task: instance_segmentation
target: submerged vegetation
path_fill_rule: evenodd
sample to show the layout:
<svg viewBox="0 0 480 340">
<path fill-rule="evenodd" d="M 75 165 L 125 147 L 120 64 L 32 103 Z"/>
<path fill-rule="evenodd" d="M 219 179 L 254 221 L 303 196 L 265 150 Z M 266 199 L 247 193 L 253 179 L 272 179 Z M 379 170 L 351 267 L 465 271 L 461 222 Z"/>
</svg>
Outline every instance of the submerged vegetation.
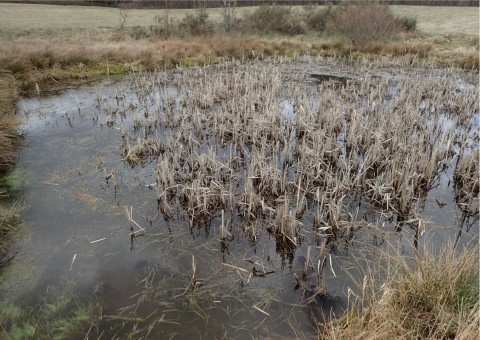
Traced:
<svg viewBox="0 0 480 340">
<path fill-rule="evenodd" d="M 79 301 L 77 296 L 68 291 L 62 291 L 61 289 L 51 288 L 51 292 L 39 302 L 37 306 L 33 308 L 23 309 L 12 303 L 4 303 L 0 304 L 0 334 L 2 338 L 7 340 L 40 339 L 72 339 L 93 337 L 98 339 L 101 335 L 95 326 L 101 311 L 101 306 L 92 302 L 86 304 Z"/>
</svg>

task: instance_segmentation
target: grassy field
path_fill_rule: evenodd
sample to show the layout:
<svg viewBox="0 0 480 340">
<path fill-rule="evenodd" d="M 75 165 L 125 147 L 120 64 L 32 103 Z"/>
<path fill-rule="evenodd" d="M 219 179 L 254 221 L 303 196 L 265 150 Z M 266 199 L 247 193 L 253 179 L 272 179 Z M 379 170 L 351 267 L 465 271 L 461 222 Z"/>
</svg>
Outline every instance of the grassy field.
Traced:
<svg viewBox="0 0 480 340">
<path fill-rule="evenodd" d="M 478 8 L 464 7 L 447 7 L 425 6 L 391 6 L 394 13 L 399 16 L 405 16 L 417 18 L 418 29 L 423 32 L 434 35 L 447 34 L 464 34 L 478 37 L 479 33 L 479 12 Z"/>
<path fill-rule="evenodd" d="M 65 30 L 86 29 L 92 30 L 109 28 L 110 29 L 119 27 L 120 9 L 101 7 L 75 6 L 40 5 L 20 4 L 10 4 L 0 3 L 0 30 L 4 32 L 16 32 L 16 33 L 39 29 L 44 30 Z M 126 26 L 150 26 L 154 21 L 154 15 L 161 14 L 165 11 L 156 9 L 129 9 L 126 24 Z M 181 17 L 188 13 L 193 13 L 194 9 L 186 10 L 173 9 L 168 11 L 174 17 Z M 209 9 L 208 11 L 211 18 L 220 20 L 221 13 L 221 9 Z M 247 9 L 238 9 L 239 13 Z"/>
<path fill-rule="evenodd" d="M 119 27 L 119 9 L 100 7 L 70 6 L 15 4 L 0 3 L 0 30 L 3 34 L 8 33 L 19 33 L 31 30 L 52 30 L 56 30 L 96 29 L 115 28 Z M 479 12 L 477 8 L 463 7 L 439 7 L 417 6 L 391 6 L 395 15 L 413 17 L 417 18 L 418 30 L 428 34 L 464 34 L 474 36 L 479 36 Z M 143 9 L 129 9 L 126 26 L 148 26 L 152 24 L 155 15 L 163 13 L 163 10 Z M 222 9 L 208 9 L 211 18 L 215 20 L 221 20 Z M 170 10 L 172 17 L 180 17 L 195 10 Z M 245 11 L 253 11 L 255 8 L 239 8 L 235 11 L 241 16 Z"/>
</svg>

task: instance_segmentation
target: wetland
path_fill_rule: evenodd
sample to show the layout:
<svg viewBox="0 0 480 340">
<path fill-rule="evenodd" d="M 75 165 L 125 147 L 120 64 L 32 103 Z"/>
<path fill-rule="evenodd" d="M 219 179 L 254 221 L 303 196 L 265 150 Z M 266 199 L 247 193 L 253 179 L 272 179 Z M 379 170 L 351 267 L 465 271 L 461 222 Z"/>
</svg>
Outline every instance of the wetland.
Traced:
<svg viewBox="0 0 480 340">
<path fill-rule="evenodd" d="M 21 151 L 15 188 L 5 202 L 21 200 L 28 210 L 1 282 L 2 334 L 12 339 L 36 336 L 48 338 L 268 338 L 317 337 L 324 324 L 341 316 L 358 293 L 356 282 L 362 280 L 365 268 L 359 267 L 358 257 L 373 261 L 383 252 L 410 258 L 429 245 L 435 253 L 450 245 L 458 252 L 478 245 L 479 183 L 478 173 L 479 113 L 478 72 L 434 67 L 425 62 L 391 58 L 353 59 L 302 56 L 275 58 L 133 73 L 123 78 L 108 77 L 91 84 L 54 93 L 39 92 L 19 99 L 16 110 L 24 116 L 25 145 Z"/>
</svg>

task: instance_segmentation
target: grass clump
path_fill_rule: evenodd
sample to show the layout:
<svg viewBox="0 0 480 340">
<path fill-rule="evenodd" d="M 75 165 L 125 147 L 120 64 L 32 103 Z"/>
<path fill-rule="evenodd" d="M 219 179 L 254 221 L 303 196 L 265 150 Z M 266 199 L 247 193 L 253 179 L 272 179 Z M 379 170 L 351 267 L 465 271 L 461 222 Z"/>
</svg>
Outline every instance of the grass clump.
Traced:
<svg viewBox="0 0 480 340">
<path fill-rule="evenodd" d="M 26 208 L 21 202 L 17 202 L 9 207 L 0 204 L 0 270 L 11 258 L 8 252 L 11 237 L 9 237 L 9 233 L 16 229 L 21 220 L 21 216 Z"/>
<path fill-rule="evenodd" d="M 16 149 L 20 146 L 21 136 L 18 131 L 20 120 L 14 113 L 15 109 L 15 103 L 17 96 L 16 83 L 11 73 L 0 69 L 0 197 L 4 195 L 4 191 L 8 191 L 15 186 L 14 176 L 5 176 L 12 169 L 15 164 L 16 158 Z M 0 269 L 8 259 L 7 257 L 9 240 L 8 233 L 15 228 L 19 221 L 20 216 L 25 208 L 20 204 L 15 204 L 7 208 L 0 203 Z"/>
<path fill-rule="evenodd" d="M 382 339 L 386 338 L 405 339 L 479 339 L 480 316 L 479 311 L 479 291 L 478 244 L 457 254 L 452 246 L 445 247 L 438 255 L 426 247 L 412 259 L 398 254 L 394 255 L 382 254 L 380 263 L 370 265 L 363 282 L 358 285 L 362 288 L 361 304 L 357 303 L 339 320 L 327 325 L 321 337 L 327 339 Z"/>
</svg>

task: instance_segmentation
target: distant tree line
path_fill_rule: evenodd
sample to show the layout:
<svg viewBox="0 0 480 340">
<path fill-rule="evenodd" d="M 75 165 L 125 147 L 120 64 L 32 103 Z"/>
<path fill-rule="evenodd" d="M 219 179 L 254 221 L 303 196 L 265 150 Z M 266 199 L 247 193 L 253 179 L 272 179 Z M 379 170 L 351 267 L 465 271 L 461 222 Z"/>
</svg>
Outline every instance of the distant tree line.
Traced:
<svg viewBox="0 0 480 340">
<path fill-rule="evenodd" d="M 118 7 L 139 8 L 194 8 L 203 7 L 207 8 L 218 7 L 223 7 L 226 2 L 235 2 L 236 7 L 257 6 L 269 4 L 286 5 L 316 5 L 337 4 L 359 2 L 359 0 L 0 0 L 0 2 L 19 3 L 31 3 L 46 4 L 69 5 L 104 6 Z M 411 5 L 434 6 L 466 6 L 479 7 L 479 0 L 380 0 L 381 3 L 392 5 Z"/>
</svg>

